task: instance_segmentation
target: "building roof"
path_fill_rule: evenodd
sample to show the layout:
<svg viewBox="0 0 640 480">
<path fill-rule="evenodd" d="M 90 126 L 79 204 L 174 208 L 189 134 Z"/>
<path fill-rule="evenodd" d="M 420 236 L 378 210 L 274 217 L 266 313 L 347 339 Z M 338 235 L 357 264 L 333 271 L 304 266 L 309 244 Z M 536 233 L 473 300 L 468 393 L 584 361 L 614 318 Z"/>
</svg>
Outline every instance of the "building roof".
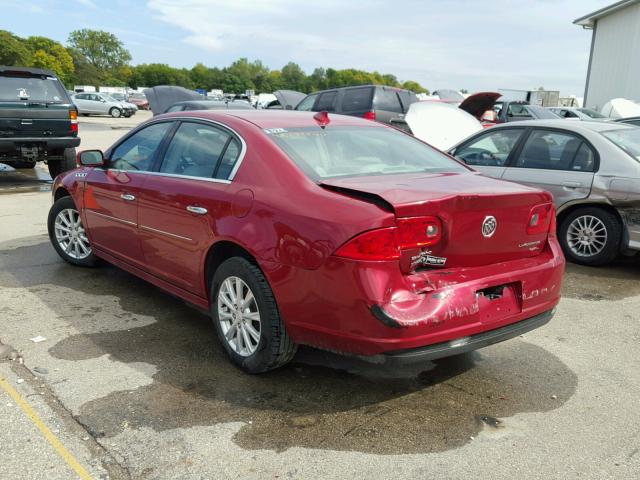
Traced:
<svg viewBox="0 0 640 480">
<path fill-rule="evenodd" d="M 585 28 L 593 28 L 596 20 L 609 15 L 617 11 L 637 3 L 640 2 L 640 0 L 622 0 L 590 13 L 575 20 L 573 23 L 584 27 Z"/>
</svg>

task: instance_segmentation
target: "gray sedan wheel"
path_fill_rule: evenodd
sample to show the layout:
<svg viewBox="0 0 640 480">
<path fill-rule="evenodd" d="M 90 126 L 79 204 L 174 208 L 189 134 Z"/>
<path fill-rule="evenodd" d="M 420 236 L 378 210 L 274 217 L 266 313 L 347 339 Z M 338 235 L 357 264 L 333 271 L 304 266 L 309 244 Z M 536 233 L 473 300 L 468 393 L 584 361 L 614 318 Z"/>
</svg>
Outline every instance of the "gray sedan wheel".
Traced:
<svg viewBox="0 0 640 480">
<path fill-rule="evenodd" d="M 122 113 L 120 109 L 116 107 L 114 107 L 109 110 L 109 114 L 114 118 L 118 118 L 120 117 Z"/>
<path fill-rule="evenodd" d="M 601 207 L 582 207 L 571 212 L 563 219 L 559 229 L 559 239 L 564 252 L 567 259 L 575 263 L 594 266 L 603 265 L 612 261 L 619 252 L 622 230 L 622 224 L 615 214 Z"/>
</svg>

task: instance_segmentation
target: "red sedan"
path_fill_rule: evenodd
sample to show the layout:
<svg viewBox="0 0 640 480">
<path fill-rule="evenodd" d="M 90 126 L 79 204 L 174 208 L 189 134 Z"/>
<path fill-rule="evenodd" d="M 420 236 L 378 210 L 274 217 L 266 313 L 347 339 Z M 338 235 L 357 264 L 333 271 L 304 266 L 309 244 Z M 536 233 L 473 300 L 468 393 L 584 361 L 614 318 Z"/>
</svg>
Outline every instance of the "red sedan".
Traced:
<svg viewBox="0 0 640 480">
<path fill-rule="evenodd" d="M 63 259 L 77 266 L 95 266 L 101 258 L 211 312 L 217 334 L 233 362 L 249 373 L 262 372 L 282 365 L 291 359 L 299 343 L 390 362 L 424 361 L 465 352 L 519 335 L 548 322 L 560 297 L 564 260 L 556 238 L 551 194 L 532 188 L 484 177 L 422 142 L 391 127 L 354 117 L 302 112 L 233 110 L 185 112 L 161 115 L 137 127 L 105 152 L 87 150 L 79 155 L 80 167 L 56 178 L 48 224 L 52 244 Z"/>
</svg>

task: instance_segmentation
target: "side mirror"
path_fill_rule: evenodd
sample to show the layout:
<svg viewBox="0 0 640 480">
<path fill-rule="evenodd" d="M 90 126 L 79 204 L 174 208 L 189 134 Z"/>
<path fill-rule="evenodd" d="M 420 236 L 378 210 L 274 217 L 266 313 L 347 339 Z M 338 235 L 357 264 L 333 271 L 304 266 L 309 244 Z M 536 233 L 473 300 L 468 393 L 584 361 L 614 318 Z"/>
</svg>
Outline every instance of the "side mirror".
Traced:
<svg viewBox="0 0 640 480">
<path fill-rule="evenodd" d="M 98 150 L 85 150 L 78 153 L 77 158 L 77 163 L 82 166 L 95 167 L 104 165 L 104 157 L 102 151 Z"/>
</svg>

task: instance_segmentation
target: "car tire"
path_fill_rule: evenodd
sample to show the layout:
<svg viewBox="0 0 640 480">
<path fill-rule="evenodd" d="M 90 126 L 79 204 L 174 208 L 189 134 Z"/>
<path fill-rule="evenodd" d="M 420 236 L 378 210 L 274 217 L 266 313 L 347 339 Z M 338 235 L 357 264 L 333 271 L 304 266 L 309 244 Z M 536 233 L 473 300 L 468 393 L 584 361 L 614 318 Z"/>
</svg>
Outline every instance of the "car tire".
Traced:
<svg viewBox="0 0 640 480">
<path fill-rule="evenodd" d="M 122 115 L 122 111 L 118 108 L 116 107 L 112 107 L 109 111 L 110 116 L 114 118 L 118 118 Z"/>
<path fill-rule="evenodd" d="M 211 281 L 211 313 L 219 339 L 232 362 L 247 373 L 255 374 L 278 368 L 291 360 L 295 354 L 297 347 L 290 338 L 283 323 L 272 291 L 263 273 L 256 265 L 241 257 L 233 257 L 220 264 Z M 246 304 L 233 301 L 237 296 L 239 282 L 242 300 L 249 298 Z"/>
<path fill-rule="evenodd" d="M 48 169 L 51 177 L 54 179 L 60 174 L 73 169 L 76 168 L 76 149 L 72 147 L 64 150 L 62 159 L 58 160 L 50 160 L 48 163 Z"/>
<path fill-rule="evenodd" d="M 599 207 L 583 207 L 572 211 L 562 220 L 558 230 L 558 237 L 566 258 L 573 263 L 591 266 L 598 266 L 608 264 L 619 254 L 622 235 L 622 223 L 614 213 Z"/>
<path fill-rule="evenodd" d="M 97 265 L 100 260 L 94 254 L 82 223 L 81 218 L 73 200 L 70 196 L 64 196 L 56 201 L 52 206 L 49 212 L 47 225 L 50 240 L 54 248 L 61 258 L 67 262 L 76 266 L 93 267 Z"/>
</svg>

